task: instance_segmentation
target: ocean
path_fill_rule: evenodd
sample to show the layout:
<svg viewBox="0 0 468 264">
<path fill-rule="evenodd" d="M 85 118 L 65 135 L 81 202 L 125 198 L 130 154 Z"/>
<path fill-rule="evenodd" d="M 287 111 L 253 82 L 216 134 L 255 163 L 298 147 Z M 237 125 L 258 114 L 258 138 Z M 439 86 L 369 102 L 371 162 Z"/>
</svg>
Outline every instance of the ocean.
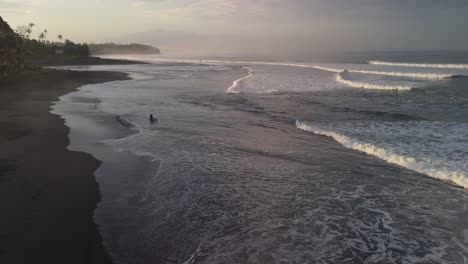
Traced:
<svg viewBox="0 0 468 264">
<path fill-rule="evenodd" d="M 70 129 L 70 149 L 88 152 L 103 162 L 96 174 L 102 197 L 94 215 L 105 245 L 116 263 L 422 263 L 468 263 L 468 53 L 395 53 L 360 54 L 324 59 L 282 60 L 158 55 L 154 56 L 113 56 L 149 62 L 139 65 L 65 67 L 76 70 L 126 71 L 134 79 L 86 86 L 61 98 L 53 107 L 53 113 L 61 115 Z M 157 122 L 149 122 L 150 113 L 157 117 Z"/>
</svg>

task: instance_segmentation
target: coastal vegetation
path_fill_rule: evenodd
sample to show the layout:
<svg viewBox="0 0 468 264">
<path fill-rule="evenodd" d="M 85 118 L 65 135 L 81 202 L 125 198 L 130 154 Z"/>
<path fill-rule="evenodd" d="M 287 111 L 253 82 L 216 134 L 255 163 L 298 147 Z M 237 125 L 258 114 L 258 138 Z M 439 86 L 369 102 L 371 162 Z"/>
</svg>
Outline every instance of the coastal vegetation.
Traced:
<svg viewBox="0 0 468 264">
<path fill-rule="evenodd" d="M 14 31 L 9 24 L 0 17 L 0 79 L 10 79 L 10 77 L 17 76 L 22 72 L 25 67 L 46 66 L 69 65 L 110 64 L 116 63 L 123 64 L 135 63 L 136 62 L 105 59 L 94 57 L 91 55 L 118 54 L 159 54 L 160 50 L 158 48 L 148 45 L 134 43 L 130 44 L 124 44 L 110 43 L 98 44 L 76 43 L 70 39 L 64 38 L 64 34 L 58 34 L 50 38 L 48 29 L 36 30 L 36 23 L 30 23 L 26 25 L 17 26 Z"/>
<path fill-rule="evenodd" d="M 0 78 L 2 79 L 12 75 L 16 75 L 22 71 L 24 67 L 24 58 L 25 52 L 23 43 L 23 39 L 11 29 L 7 22 L 0 17 Z"/>
<path fill-rule="evenodd" d="M 39 33 L 37 39 L 32 38 L 34 23 L 29 23 L 28 25 L 18 26 L 14 31 L 7 22 L 0 16 L 0 79 L 9 79 L 19 75 L 24 69 L 26 65 L 41 65 L 48 61 L 66 61 L 71 63 L 75 60 L 80 60 L 84 58 L 89 58 L 90 54 L 89 46 L 85 43 L 75 43 L 67 38 L 64 42 L 62 33 L 57 35 L 57 40 L 48 40 L 48 30 L 45 29 Z"/>
<path fill-rule="evenodd" d="M 160 54 L 160 50 L 158 48 L 148 45 L 134 43 L 128 44 L 107 43 L 101 44 L 96 44 L 92 43 L 94 44 L 89 44 L 89 49 L 90 47 L 91 54 L 95 55 L 114 54 Z"/>
<path fill-rule="evenodd" d="M 63 40 L 63 34 L 58 34 L 56 40 L 48 40 L 48 32 L 47 28 L 41 31 L 36 39 L 31 38 L 35 24 L 30 22 L 28 25 L 20 26 L 16 27 L 16 34 L 22 38 L 24 44 L 24 48 L 27 52 L 26 57 L 39 57 L 55 55 L 62 56 L 78 56 L 85 57 L 90 55 L 90 51 L 88 45 L 85 43 L 81 44 L 79 43 L 75 43 L 68 39 Z"/>
<path fill-rule="evenodd" d="M 29 52 L 28 56 L 36 57 L 39 56 L 48 56 L 52 55 L 63 56 L 78 56 L 85 57 L 90 55 L 90 51 L 88 45 L 85 43 L 81 44 L 79 43 L 75 43 L 70 40 L 65 40 L 65 42 L 47 42 L 35 40 L 25 39 L 24 42 L 25 49 Z"/>
</svg>

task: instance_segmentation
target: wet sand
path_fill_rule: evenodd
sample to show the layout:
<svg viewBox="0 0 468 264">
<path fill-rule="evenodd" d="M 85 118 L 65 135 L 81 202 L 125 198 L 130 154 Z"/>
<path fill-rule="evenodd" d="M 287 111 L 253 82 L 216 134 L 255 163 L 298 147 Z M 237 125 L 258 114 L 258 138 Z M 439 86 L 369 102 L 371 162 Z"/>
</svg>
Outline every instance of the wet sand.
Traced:
<svg viewBox="0 0 468 264">
<path fill-rule="evenodd" d="M 0 218 L 0 263 L 6 264 L 13 263 L 111 263 L 110 258 L 103 248 L 100 237 L 93 219 L 93 213 L 100 196 L 94 173 L 100 162 L 88 154 L 68 150 L 69 141 L 68 137 L 69 131 L 60 117 L 49 112 L 52 103 L 60 96 L 70 92 L 81 86 L 86 84 L 128 79 L 127 74 L 112 72 L 80 72 L 49 70 L 27 71 L 21 81 L 0 84 L 0 210 L 3 214 Z"/>
</svg>

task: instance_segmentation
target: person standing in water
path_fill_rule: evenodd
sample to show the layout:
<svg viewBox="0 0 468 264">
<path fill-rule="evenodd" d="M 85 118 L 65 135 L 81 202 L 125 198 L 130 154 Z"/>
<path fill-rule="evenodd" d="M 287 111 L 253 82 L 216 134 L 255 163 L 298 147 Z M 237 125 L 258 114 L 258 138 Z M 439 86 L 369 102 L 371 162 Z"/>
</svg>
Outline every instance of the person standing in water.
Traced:
<svg viewBox="0 0 468 264">
<path fill-rule="evenodd" d="M 150 119 L 151 123 L 153 123 L 158 120 L 154 118 L 153 114 L 150 114 Z"/>
</svg>

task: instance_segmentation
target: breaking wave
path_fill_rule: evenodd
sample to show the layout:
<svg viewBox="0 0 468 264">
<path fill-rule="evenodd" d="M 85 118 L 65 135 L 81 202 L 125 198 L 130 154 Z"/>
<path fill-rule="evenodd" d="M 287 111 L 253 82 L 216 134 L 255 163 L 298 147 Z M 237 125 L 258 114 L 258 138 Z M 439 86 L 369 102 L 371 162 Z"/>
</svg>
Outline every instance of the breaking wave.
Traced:
<svg viewBox="0 0 468 264">
<path fill-rule="evenodd" d="M 371 71 L 365 70 L 348 70 L 348 72 L 355 73 L 365 74 L 380 75 L 388 76 L 403 77 L 407 78 L 424 79 L 429 79 L 436 80 L 441 79 L 452 78 L 456 76 L 456 75 L 447 74 L 427 73 L 413 73 L 391 72 Z"/>
<path fill-rule="evenodd" d="M 248 75 L 239 79 L 235 80 L 231 86 L 226 90 L 226 93 L 239 93 L 238 89 L 237 91 L 236 89 L 241 81 L 245 80 L 253 76 L 253 72 L 251 68 L 249 67 L 243 67 L 243 68 L 248 70 Z"/>
<path fill-rule="evenodd" d="M 468 65 L 466 64 L 439 64 L 409 63 L 394 62 L 376 61 L 371 61 L 368 63 L 372 65 L 393 66 L 411 67 L 428 68 L 436 68 L 455 69 L 468 69 Z"/>
<path fill-rule="evenodd" d="M 306 68 L 312 68 L 325 71 L 339 73 L 343 71 L 344 70 L 329 68 L 320 66 L 312 65 L 294 64 L 283 64 L 283 66 L 301 67 Z"/>
<path fill-rule="evenodd" d="M 355 70 L 351 69 L 347 70 L 338 69 L 313 65 L 289 63 L 259 62 L 255 62 L 255 64 L 268 65 L 293 67 L 310 68 L 330 72 L 337 73 L 335 80 L 340 83 L 353 88 L 380 90 L 391 90 L 408 91 L 415 87 L 403 85 L 396 85 L 374 84 L 370 83 L 347 80 L 341 75 L 344 73 L 351 73 L 364 74 L 388 76 L 410 78 L 414 79 L 437 80 L 451 78 L 464 77 L 464 75 L 459 75 L 436 73 L 416 73 L 394 72 L 363 70 Z M 248 70 L 248 75 L 233 82 L 233 83 L 226 91 L 226 93 L 240 93 L 237 89 L 240 82 L 253 76 L 253 70 L 249 67 L 242 67 Z M 273 89 L 267 92 L 276 92 L 278 89 Z"/>
<path fill-rule="evenodd" d="M 362 122 L 349 122 L 345 124 L 313 124 L 296 121 L 296 127 L 316 134 L 330 137 L 345 147 L 371 155 L 390 163 L 399 165 L 406 168 L 429 176 L 438 179 L 451 182 L 468 189 L 468 159 L 468 142 L 463 139 L 468 137 L 468 124 L 420 121 L 402 122 L 382 122 L 378 123 Z"/>
<path fill-rule="evenodd" d="M 413 89 L 411 88 L 413 87 L 405 86 L 398 86 L 382 85 L 360 82 L 345 80 L 341 75 L 341 73 L 340 73 L 336 75 L 336 81 L 338 82 L 346 85 L 353 88 L 371 89 L 380 90 L 396 90 L 405 91 Z"/>
<path fill-rule="evenodd" d="M 241 60 L 237 61 L 221 60 L 208 60 L 186 59 L 152 58 L 151 61 L 186 63 L 196 63 L 228 65 L 237 64 L 250 65 L 251 67 L 242 67 L 248 70 L 248 75 L 234 81 L 231 86 L 227 88 L 226 93 L 240 93 L 238 89 L 241 82 L 254 76 L 252 68 L 256 65 L 281 66 L 291 67 L 308 68 L 335 73 L 337 74 L 335 79 L 337 82 L 353 88 L 369 89 L 376 90 L 394 90 L 407 91 L 415 88 L 407 85 L 393 85 L 384 81 L 380 84 L 347 80 L 341 74 L 346 72 L 360 74 L 376 75 L 416 79 L 431 80 L 439 80 L 443 79 L 465 77 L 463 73 L 456 75 L 452 73 L 443 73 L 429 72 L 425 73 L 411 72 L 387 71 L 380 71 L 361 69 L 347 69 L 344 67 L 352 67 L 354 66 L 342 64 L 335 67 L 328 64 L 321 65 L 321 64 L 308 63 L 260 61 L 249 61 Z M 424 64 L 402 63 L 396 63 L 381 61 L 371 61 L 368 63 L 372 65 L 393 66 L 420 67 L 429 68 L 468 69 L 468 65 L 462 64 Z M 274 93 L 280 90 L 273 87 L 266 91 L 262 93 Z"/>
</svg>

